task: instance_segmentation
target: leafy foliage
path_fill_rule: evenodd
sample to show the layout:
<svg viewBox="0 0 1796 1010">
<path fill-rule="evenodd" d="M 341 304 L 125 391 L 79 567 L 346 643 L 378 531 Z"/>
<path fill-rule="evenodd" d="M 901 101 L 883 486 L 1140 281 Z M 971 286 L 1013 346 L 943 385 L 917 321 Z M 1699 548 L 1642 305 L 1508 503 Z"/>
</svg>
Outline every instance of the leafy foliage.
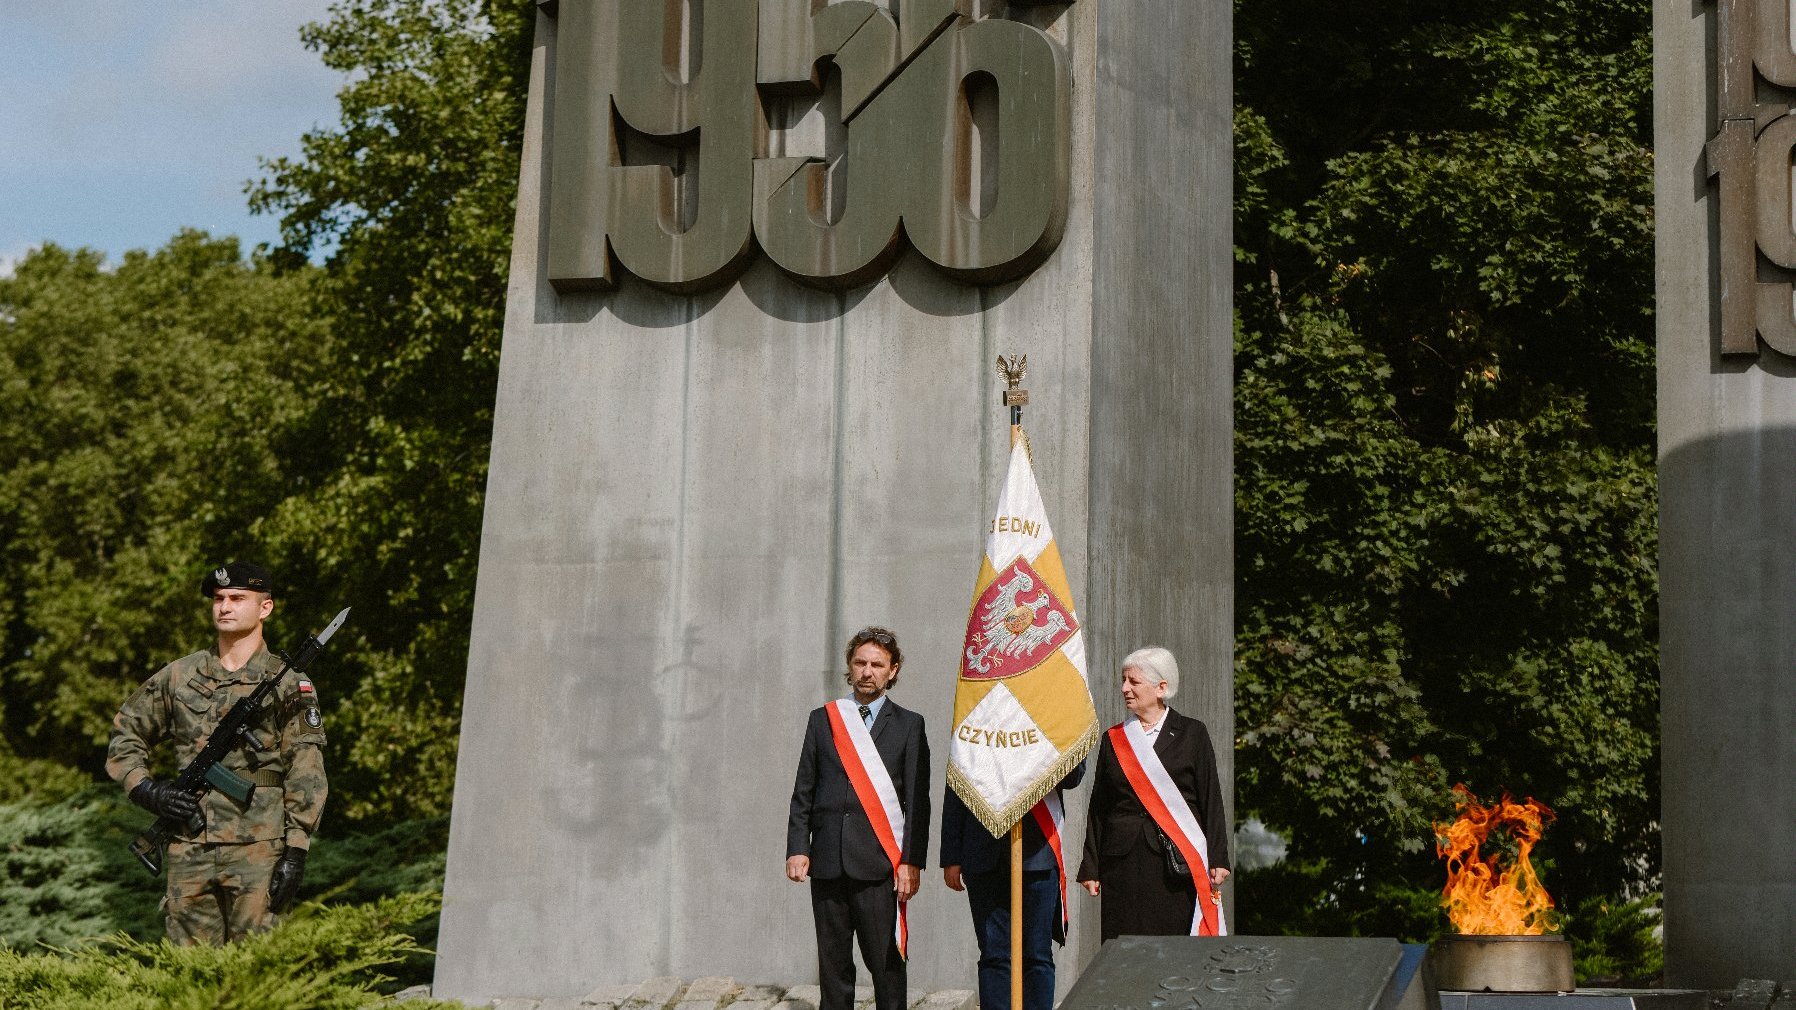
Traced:
<svg viewBox="0 0 1796 1010">
<path fill-rule="evenodd" d="M 1244 935 L 1359 936 L 1399 937 L 1409 942 L 1431 942 L 1446 931 L 1446 921 L 1441 913 L 1439 888 L 1420 887 L 1398 879 L 1379 878 L 1369 881 L 1358 891 L 1365 899 L 1341 902 L 1330 891 L 1334 876 L 1326 865 L 1288 860 L 1237 875 L 1237 905 L 1242 919 L 1233 925 Z"/>
<path fill-rule="evenodd" d="M 251 192 L 252 208 L 282 215 L 283 262 L 300 262 L 313 252 L 330 251 L 311 311 L 333 322 L 293 460 L 308 476 L 307 486 L 282 503 L 261 527 L 277 557 L 288 557 L 296 594 L 354 606 L 354 620 L 334 650 L 356 685 L 335 711 L 333 731 L 348 750 L 332 768 L 341 798 L 332 816 L 372 822 L 445 813 L 450 800 L 472 602 L 533 21 L 532 5 L 494 0 L 348 0 L 303 35 L 327 65 L 351 76 L 340 95 L 341 123 L 304 136 L 301 158 L 272 160 Z"/>
<path fill-rule="evenodd" d="M 1657 894 L 1628 900 L 1586 899 L 1571 917 L 1567 932 L 1573 944 L 1576 974 L 1581 984 L 1595 986 L 1651 986 L 1658 985 L 1663 973 L 1664 959 L 1659 927 L 1661 911 Z"/>
<path fill-rule="evenodd" d="M 56 952 L 24 952 L 0 945 L 0 1005 L 27 1010 L 206 1008 L 213 1010 L 341 1010 L 382 1005 L 391 979 L 382 970 L 423 950 L 401 929 L 435 912 L 438 898 L 413 894 L 384 899 L 374 904 L 330 907 L 305 906 L 275 931 L 221 947 L 176 947 L 166 941 L 145 941 L 122 935 Z M 423 1008 L 461 1006 L 441 1001 L 421 1001 L 407 1005 Z"/>
<path fill-rule="evenodd" d="M 205 559 L 255 554 L 254 521 L 282 498 L 291 470 L 278 435 L 295 414 L 293 391 L 312 381 L 302 356 L 288 351 L 314 342 L 318 327 L 300 308 L 308 279 L 305 270 L 278 277 L 265 262 L 245 262 L 235 241 L 187 231 L 156 253 L 129 252 L 115 270 L 103 270 L 100 254 L 47 245 L 28 254 L 0 284 L 0 386 L 8 406 L 0 424 L 0 579 L 0 725 L 14 755 L 97 771 L 112 715 L 123 698 L 162 663 L 193 650 L 210 635 L 196 591 Z"/>
<path fill-rule="evenodd" d="M 1651 291 L 1650 4 L 1636 0 L 1594 8 L 1565 0 L 1456 7 L 1275 0 L 1237 6 L 1237 739 L 1239 804 L 1289 837 L 1290 865 L 1246 875 L 1242 891 L 1271 901 L 1270 925 L 1423 937 L 1441 925 L 1419 897 L 1439 890 L 1429 822 L 1447 813 L 1450 785 L 1536 796 L 1559 813 L 1539 852 L 1552 865 L 1544 880 L 1563 908 L 1649 885 L 1656 872 L 1657 686 Z M 1315 80 L 1330 80 L 1328 101 L 1316 101 Z"/>
</svg>

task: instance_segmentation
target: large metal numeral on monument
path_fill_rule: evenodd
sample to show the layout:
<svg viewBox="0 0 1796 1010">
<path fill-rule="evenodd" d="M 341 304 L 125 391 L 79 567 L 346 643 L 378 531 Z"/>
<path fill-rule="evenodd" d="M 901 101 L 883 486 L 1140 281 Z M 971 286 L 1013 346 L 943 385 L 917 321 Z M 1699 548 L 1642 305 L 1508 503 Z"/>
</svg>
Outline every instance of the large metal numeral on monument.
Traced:
<svg viewBox="0 0 1796 1010">
<path fill-rule="evenodd" d="M 655 0 L 561 0 L 555 74 L 548 263 L 550 280 L 560 289 L 612 288 L 612 256 L 644 281 L 678 291 L 696 291 L 730 280 L 751 254 L 749 211 L 753 158 L 762 123 L 754 86 L 752 43 L 757 29 L 755 0 L 703 0 L 698 58 L 688 80 L 681 80 L 678 60 L 679 4 Z M 651 150 L 674 163 L 631 163 Z"/>
<path fill-rule="evenodd" d="M 1719 209 L 1720 351 L 1723 355 L 1759 354 L 1759 342 L 1784 355 L 1796 357 L 1796 230 L 1792 217 L 1792 155 L 1796 148 L 1796 95 L 1796 48 L 1792 48 L 1790 0 L 1716 0 L 1719 20 L 1716 61 L 1719 73 L 1716 91 L 1718 131 L 1707 145 L 1708 173 L 1716 179 Z"/>
<path fill-rule="evenodd" d="M 1061 45 L 1033 26 L 1005 19 L 969 20 L 960 0 L 898 0 L 896 14 L 866 0 L 821 5 L 809 0 L 703 0 L 699 26 L 681 24 L 679 0 L 560 0 L 558 15 L 549 196 L 548 278 L 559 290 L 610 289 L 617 266 L 654 285 L 682 293 L 701 290 L 733 280 L 758 246 L 785 272 L 811 286 L 847 289 L 882 276 L 908 242 L 940 270 L 965 283 L 986 284 L 1019 278 L 1041 264 L 1059 241 L 1066 218 L 1071 74 Z M 831 221 L 822 209 L 825 165 L 816 158 L 765 158 L 766 125 L 759 92 L 816 91 L 827 61 L 840 73 L 846 192 L 842 213 Z M 990 99 L 989 133 L 975 153 L 970 95 L 976 88 Z M 698 35 L 695 65 L 682 74 L 676 49 L 683 30 Z M 974 171 L 984 180 L 984 207 L 969 199 Z"/>
</svg>

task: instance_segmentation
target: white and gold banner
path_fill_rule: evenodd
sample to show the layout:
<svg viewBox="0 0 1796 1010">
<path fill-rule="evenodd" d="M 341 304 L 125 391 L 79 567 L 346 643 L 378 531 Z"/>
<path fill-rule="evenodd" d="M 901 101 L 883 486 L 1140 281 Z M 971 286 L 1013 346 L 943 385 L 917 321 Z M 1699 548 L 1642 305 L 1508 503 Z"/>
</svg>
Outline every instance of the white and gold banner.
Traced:
<svg viewBox="0 0 1796 1010">
<path fill-rule="evenodd" d="M 1066 575 L 1032 469 L 1027 441 L 1019 429 L 1013 443 L 1007 477 L 991 524 L 975 589 L 960 664 L 948 765 L 948 783 L 993 836 L 1003 835 L 1088 754 L 1099 732 L 1087 680 L 1085 642 Z"/>
</svg>

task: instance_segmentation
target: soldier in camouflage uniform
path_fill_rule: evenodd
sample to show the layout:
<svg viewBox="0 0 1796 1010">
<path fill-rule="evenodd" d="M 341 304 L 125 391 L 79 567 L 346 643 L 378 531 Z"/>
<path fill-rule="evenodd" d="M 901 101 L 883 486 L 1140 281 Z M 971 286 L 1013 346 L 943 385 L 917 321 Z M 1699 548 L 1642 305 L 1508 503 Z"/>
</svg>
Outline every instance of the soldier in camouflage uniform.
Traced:
<svg viewBox="0 0 1796 1010">
<path fill-rule="evenodd" d="M 168 936 L 178 944 L 221 944 L 269 927 L 297 894 L 312 834 L 317 830 L 327 793 L 322 751 L 325 740 L 316 688 L 305 676 L 286 675 L 253 735 L 256 740 L 233 751 L 221 764 L 257 786 L 247 807 L 214 789 L 198 799 L 150 776 L 150 750 L 163 739 L 173 742 L 177 767 L 186 766 L 233 702 L 250 694 L 258 682 L 281 667 L 263 640 L 263 622 L 273 610 L 274 585 L 268 571 L 252 563 L 234 563 L 217 568 L 201 582 L 219 638 L 215 647 L 172 662 L 157 672 L 125 703 L 114 719 L 106 769 L 136 803 L 156 814 L 186 818 L 196 809 L 204 815 L 204 830 L 170 843 L 167 855 L 168 884 L 163 905 Z"/>
</svg>

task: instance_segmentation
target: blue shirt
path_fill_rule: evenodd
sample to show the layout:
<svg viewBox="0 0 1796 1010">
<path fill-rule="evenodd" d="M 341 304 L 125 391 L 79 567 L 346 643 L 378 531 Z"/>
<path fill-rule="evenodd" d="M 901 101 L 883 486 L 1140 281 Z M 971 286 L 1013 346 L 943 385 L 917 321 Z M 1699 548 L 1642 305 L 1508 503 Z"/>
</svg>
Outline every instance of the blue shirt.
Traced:
<svg viewBox="0 0 1796 1010">
<path fill-rule="evenodd" d="M 882 693 L 879 697 L 872 702 L 867 704 L 870 713 L 864 720 L 864 724 L 870 729 L 877 719 L 881 708 L 886 700 L 886 695 Z M 848 700 L 857 706 L 861 704 L 851 692 Z"/>
</svg>

